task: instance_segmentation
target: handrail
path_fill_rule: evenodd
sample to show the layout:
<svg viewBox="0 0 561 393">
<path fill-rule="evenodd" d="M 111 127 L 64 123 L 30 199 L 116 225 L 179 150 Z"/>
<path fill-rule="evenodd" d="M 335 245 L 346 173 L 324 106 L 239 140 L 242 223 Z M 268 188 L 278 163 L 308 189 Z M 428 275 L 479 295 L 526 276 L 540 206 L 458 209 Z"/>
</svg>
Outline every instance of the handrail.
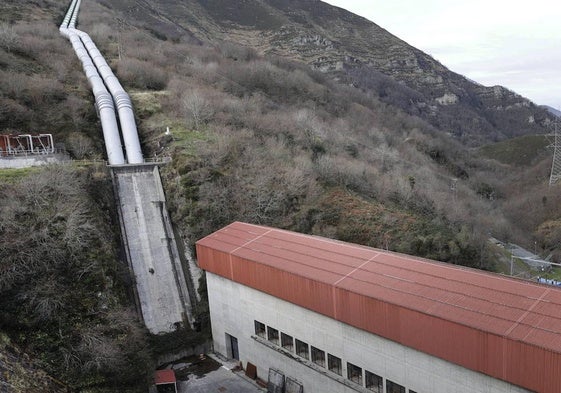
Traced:
<svg viewBox="0 0 561 393">
<path fill-rule="evenodd" d="M 34 150 L 24 149 L 25 150 L 16 149 L 4 150 L 0 148 L 0 158 L 14 157 L 23 156 L 38 156 L 56 154 L 61 154 L 66 152 L 65 149 L 55 148 L 42 149 L 38 150 Z"/>
</svg>

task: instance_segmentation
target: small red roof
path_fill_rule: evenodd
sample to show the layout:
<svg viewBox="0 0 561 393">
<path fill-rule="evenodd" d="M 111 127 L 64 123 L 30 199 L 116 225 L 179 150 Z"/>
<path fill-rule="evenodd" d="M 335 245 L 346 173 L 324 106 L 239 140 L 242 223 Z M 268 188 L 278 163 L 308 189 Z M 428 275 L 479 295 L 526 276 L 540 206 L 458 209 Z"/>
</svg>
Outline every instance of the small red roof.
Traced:
<svg viewBox="0 0 561 393">
<path fill-rule="evenodd" d="M 157 370 L 155 374 L 155 383 L 156 385 L 165 384 L 175 384 L 176 382 L 176 378 L 175 373 L 173 369 L 166 369 L 164 370 Z"/>
</svg>

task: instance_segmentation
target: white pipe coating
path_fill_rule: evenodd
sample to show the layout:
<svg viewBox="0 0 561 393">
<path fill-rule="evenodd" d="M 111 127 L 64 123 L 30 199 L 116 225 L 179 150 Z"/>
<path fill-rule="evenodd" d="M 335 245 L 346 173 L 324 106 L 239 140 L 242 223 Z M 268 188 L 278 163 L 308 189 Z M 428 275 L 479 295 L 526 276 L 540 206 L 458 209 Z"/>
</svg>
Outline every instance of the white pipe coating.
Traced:
<svg viewBox="0 0 561 393">
<path fill-rule="evenodd" d="M 116 117 L 114 103 L 117 107 L 121 128 L 127 156 L 127 161 L 130 165 L 144 162 L 139 140 L 131 101 L 129 96 L 122 87 L 118 80 L 88 34 L 75 29 L 76 22 L 81 0 L 73 0 L 60 28 L 61 33 L 70 39 L 76 53 L 82 64 L 96 98 L 96 102 L 100 115 L 108 157 L 110 165 L 119 164 L 124 164 L 124 160 Z M 109 104 L 107 97 L 110 91 L 112 97 Z M 109 113 L 109 108 L 113 111 L 111 120 Z"/>
<path fill-rule="evenodd" d="M 129 96 L 125 91 L 91 38 L 87 33 L 76 30 L 94 63 L 105 84 L 112 95 L 118 111 L 119 117 L 127 158 L 128 164 L 136 164 L 144 162 L 141 149 L 131 100 Z"/>
<path fill-rule="evenodd" d="M 102 126 L 108 160 L 110 165 L 120 165 L 125 164 L 125 161 L 120 138 L 113 100 L 97 70 L 78 35 L 71 29 L 66 29 L 66 32 L 79 59 L 81 60 L 84 71 L 92 88 Z"/>
<path fill-rule="evenodd" d="M 120 165 L 125 164 L 125 161 L 120 139 L 113 101 L 85 48 L 80 38 L 76 33 L 74 29 L 68 29 L 69 23 L 75 23 L 77 15 L 79 0 L 73 0 L 59 29 L 62 34 L 70 40 L 76 54 L 81 62 L 93 92 L 102 127 L 109 165 Z"/>
<path fill-rule="evenodd" d="M 75 27 L 79 9 L 81 4 L 81 0 L 74 0 L 75 6 L 73 10 L 72 15 L 68 23 L 68 27 L 74 29 Z"/>
</svg>

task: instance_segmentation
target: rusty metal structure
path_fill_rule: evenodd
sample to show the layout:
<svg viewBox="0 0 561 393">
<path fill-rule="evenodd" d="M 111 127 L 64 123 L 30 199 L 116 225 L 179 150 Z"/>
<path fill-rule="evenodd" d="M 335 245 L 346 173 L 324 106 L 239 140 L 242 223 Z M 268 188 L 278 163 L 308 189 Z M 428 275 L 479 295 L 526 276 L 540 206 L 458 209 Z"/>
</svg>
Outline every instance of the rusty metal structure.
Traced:
<svg viewBox="0 0 561 393">
<path fill-rule="evenodd" d="M 0 157 L 9 157 L 27 155 L 33 155 L 50 154 L 55 153 L 55 148 L 52 134 L 39 134 L 35 135 L 31 134 L 9 134 L 7 135 L 0 135 Z"/>
<path fill-rule="evenodd" d="M 557 393 L 561 385 L 561 292 L 558 288 L 396 253 L 272 228 L 236 222 L 198 241 L 196 245 L 198 262 L 204 270 L 363 330 L 433 356 L 529 390 L 544 393 Z"/>
</svg>

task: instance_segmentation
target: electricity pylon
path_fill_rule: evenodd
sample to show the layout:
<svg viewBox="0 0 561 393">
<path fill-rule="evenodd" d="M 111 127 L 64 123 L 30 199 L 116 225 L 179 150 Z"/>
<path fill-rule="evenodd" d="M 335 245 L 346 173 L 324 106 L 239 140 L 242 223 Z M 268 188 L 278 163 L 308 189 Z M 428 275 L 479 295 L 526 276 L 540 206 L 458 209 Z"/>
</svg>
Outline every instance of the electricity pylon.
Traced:
<svg viewBox="0 0 561 393">
<path fill-rule="evenodd" d="M 557 118 L 552 122 L 553 134 L 552 136 L 553 140 L 551 145 L 550 145 L 553 149 L 553 158 L 550 178 L 549 185 L 552 186 L 556 184 L 561 178 L 561 119 Z"/>
</svg>

